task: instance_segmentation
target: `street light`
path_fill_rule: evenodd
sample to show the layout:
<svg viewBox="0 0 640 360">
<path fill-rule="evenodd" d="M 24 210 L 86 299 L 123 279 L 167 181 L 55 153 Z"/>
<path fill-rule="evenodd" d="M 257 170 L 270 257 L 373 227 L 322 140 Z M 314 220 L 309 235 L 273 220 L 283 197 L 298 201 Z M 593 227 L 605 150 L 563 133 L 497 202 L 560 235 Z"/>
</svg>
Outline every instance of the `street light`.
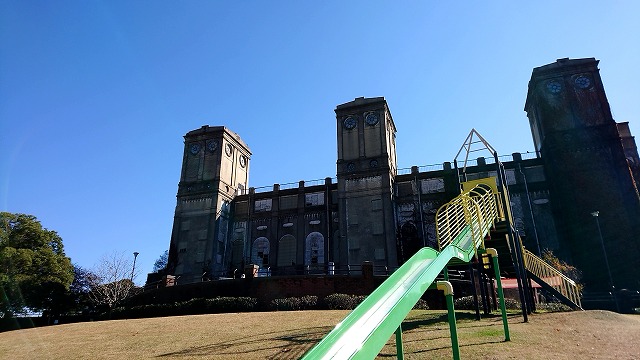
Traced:
<svg viewBox="0 0 640 360">
<path fill-rule="evenodd" d="M 135 270 L 135 266 L 137 257 L 139 254 L 139 252 L 133 252 L 134 258 L 134 260 L 131 275 L 131 280 L 133 283 L 134 274 Z"/>
<path fill-rule="evenodd" d="M 595 218 L 599 236 L 602 249 L 608 276 L 611 293 L 614 299 L 617 312 L 618 310 L 618 306 L 617 299 L 615 293 L 615 289 L 610 268 L 607 254 L 602 234 L 601 229 L 599 222 L 599 211 L 595 211 L 590 214 Z"/>
</svg>

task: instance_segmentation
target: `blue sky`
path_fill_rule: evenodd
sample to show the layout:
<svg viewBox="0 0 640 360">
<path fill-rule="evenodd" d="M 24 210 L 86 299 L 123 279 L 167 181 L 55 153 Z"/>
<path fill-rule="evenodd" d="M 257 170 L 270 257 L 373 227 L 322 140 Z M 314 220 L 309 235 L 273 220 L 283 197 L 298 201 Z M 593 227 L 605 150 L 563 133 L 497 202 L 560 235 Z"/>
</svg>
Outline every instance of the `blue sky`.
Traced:
<svg viewBox="0 0 640 360">
<path fill-rule="evenodd" d="M 33 214 L 48 228 L 58 231 L 73 262 L 91 269 L 105 253 L 138 251 L 139 284 L 169 243 L 183 148 L 182 135 L 205 124 L 226 126 L 239 134 L 252 150 L 250 185 L 255 187 L 335 176 L 336 146 L 335 106 L 361 96 L 385 96 L 397 127 L 397 150 L 399 167 L 451 162 L 471 128 L 475 128 L 502 154 L 534 150 L 523 106 L 532 69 L 564 57 L 594 57 L 600 60 L 601 73 L 615 120 L 630 122 L 633 135 L 640 135 L 640 45 L 639 3 L 634 1 L 540 1 L 524 3 L 509 1 L 459 2 L 409 1 L 4 1 L 0 1 L 0 210 Z"/>
</svg>

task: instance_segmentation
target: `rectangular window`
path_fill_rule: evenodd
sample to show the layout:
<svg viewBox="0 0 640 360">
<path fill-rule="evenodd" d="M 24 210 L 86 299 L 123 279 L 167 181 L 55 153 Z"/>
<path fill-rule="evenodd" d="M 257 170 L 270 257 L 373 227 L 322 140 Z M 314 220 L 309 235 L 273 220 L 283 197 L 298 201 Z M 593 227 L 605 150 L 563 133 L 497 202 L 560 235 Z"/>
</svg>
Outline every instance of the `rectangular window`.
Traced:
<svg viewBox="0 0 640 360">
<path fill-rule="evenodd" d="M 298 195 L 289 195 L 287 196 L 283 196 L 279 198 L 280 208 L 280 209 L 284 210 L 289 209 L 295 209 L 297 206 Z"/>
<path fill-rule="evenodd" d="M 423 194 L 427 194 L 444 192 L 445 190 L 445 186 L 444 179 L 442 178 L 434 178 L 432 179 L 427 179 L 421 180 L 421 189 Z"/>
<path fill-rule="evenodd" d="M 372 234 L 375 235 L 379 235 L 383 234 L 383 226 L 382 222 L 374 222 L 372 225 Z"/>
<path fill-rule="evenodd" d="M 255 212 L 264 212 L 271 211 L 272 205 L 272 199 L 264 199 L 260 200 L 256 200 L 255 203 Z"/>
<path fill-rule="evenodd" d="M 506 171 L 505 169 L 505 174 L 507 185 L 511 185 L 516 184 L 516 180 L 515 171 L 514 169 L 507 169 Z"/>
<path fill-rule="evenodd" d="M 240 201 L 242 202 L 237 202 L 235 206 L 235 212 L 238 214 L 246 214 L 247 212 L 248 206 L 248 202 L 246 201 Z"/>
<path fill-rule="evenodd" d="M 305 200 L 306 206 L 317 206 L 324 205 L 324 193 L 322 192 L 319 192 L 315 193 L 305 194 Z"/>
<path fill-rule="evenodd" d="M 183 220 L 181 224 L 181 230 L 186 231 L 188 231 L 190 228 L 190 220 Z"/>
</svg>

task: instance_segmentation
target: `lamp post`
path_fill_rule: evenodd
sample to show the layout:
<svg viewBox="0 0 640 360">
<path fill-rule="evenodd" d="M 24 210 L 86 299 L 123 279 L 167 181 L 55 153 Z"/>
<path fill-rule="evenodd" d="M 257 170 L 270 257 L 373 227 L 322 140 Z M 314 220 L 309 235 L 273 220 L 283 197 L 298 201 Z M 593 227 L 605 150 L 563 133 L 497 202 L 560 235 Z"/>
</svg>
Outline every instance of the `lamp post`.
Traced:
<svg viewBox="0 0 640 360">
<path fill-rule="evenodd" d="M 590 214 L 595 218 L 599 237 L 602 250 L 604 256 L 605 264 L 609 280 L 609 284 L 616 308 L 618 312 L 618 306 L 617 299 L 615 295 L 615 289 L 610 268 L 608 260 L 608 256 L 606 250 L 603 238 L 599 221 L 599 211 L 595 211 Z"/>
<path fill-rule="evenodd" d="M 131 281 L 133 282 L 134 275 L 135 271 L 135 266 L 137 257 L 139 254 L 139 252 L 133 252 L 134 258 L 134 260 L 131 275 Z"/>
</svg>

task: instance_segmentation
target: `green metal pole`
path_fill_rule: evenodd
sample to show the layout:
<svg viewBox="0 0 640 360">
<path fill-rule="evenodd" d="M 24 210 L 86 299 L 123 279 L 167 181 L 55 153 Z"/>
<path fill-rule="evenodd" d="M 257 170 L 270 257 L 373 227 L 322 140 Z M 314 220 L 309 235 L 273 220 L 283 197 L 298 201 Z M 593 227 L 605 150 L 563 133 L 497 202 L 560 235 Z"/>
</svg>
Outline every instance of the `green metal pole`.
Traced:
<svg viewBox="0 0 640 360">
<path fill-rule="evenodd" d="M 444 293 L 446 300 L 448 312 L 448 320 L 450 328 L 450 333 L 452 346 L 453 360 L 460 360 L 459 346 L 458 344 L 457 329 L 455 313 L 453 297 L 453 289 L 451 283 L 447 281 L 437 281 L 437 289 L 444 291 Z"/>
<path fill-rule="evenodd" d="M 396 341 L 397 357 L 398 360 L 403 360 L 404 358 L 403 350 L 402 331 L 402 325 L 399 325 L 395 333 L 396 337 Z"/>
<path fill-rule="evenodd" d="M 495 275 L 498 292 L 500 307 L 502 315 L 503 324 L 505 336 L 505 341 L 510 341 L 510 337 L 507 316 L 503 290 L 501 282 L 499 267 L 498 259 L 498 255 L 496 250 L 492 248 L 486 249 L 487 254 L 491 256 L 494 268 Z"/>
</svg>

